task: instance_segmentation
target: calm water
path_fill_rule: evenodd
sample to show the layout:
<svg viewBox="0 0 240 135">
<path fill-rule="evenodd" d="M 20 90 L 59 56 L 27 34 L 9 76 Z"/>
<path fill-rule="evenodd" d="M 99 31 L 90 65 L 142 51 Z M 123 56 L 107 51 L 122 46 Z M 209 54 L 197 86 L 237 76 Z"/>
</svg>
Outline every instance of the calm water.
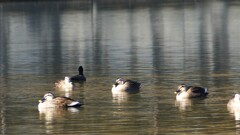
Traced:
<svg viewBox="0 0 240 135">
<path fill-rule="evenodd" d="M 30 2 L 0 2 L 0 108 L 1 134 L 120 134 L 147 134 L 151 135 L 164 134 L 225 134 L 240 134 L 240 123 L 239 118 L 240 112 L 229 112 L 226 105 L 233 93 L 240 93 L 240 2 L 231 0 L 165 0 L 161 1 L 149 0 L 123 0 L 116 2 L 108 0 L 72 1 Z M 75 110 L 50 110 L 39 113 L 37 108 L 38 100 L 42 98 L 43 94 L 50 91 L 59 96 L 65 95 L 86 103 L 82 108 Z M 209 88 L 210 93 L 207 99 L 201 100 L 191 100 L 183 102 L 176 102 L 174 92 L 180 83 L 205 86 Z M 83 65 L 87 82 L 80 85 L 72 92 L 57 91 L 54 87 L 54 83 L 64 77 L 77 74 L 78 65 Z M 117 77 L 122 77 L 136 80 L 142 83 L 141 92 L 133 95 L 112 95 L 111 90 L 112 85 Z"/>
</svg>

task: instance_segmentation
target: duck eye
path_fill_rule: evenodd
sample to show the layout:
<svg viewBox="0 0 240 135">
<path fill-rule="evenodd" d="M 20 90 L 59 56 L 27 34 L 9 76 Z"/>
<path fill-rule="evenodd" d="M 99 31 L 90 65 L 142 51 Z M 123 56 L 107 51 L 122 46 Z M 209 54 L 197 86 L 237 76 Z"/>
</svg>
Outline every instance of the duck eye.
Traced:
<svg viewBox="0 0 240 135">
<path fill-rule="evenodd" d="M 116 82 L 114 85 L 117 86 L 120 84 Z"/>
</svg>

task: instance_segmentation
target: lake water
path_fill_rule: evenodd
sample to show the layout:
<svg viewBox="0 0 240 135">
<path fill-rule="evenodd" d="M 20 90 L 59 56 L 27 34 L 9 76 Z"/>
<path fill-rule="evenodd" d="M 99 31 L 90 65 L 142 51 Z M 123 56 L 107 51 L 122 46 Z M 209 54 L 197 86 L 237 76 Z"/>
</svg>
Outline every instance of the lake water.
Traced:
<svg viewBox="0 0 240 135">
<path fill-rule="evenodd" d="M 240 1 L 236 0 L 124 0 L 117 1 L 112 0 L 75 0 L 53 1 L 1 2 L 0 7 L 0 106 L 1 134 L 99 134 L 105 135 L 116 134 L 147 134 L 151 135 L 168 134 L 174 135 L 189 134 L 240 134 L 240 123 L 239 118 L 240 112 L 232 112 L 227 109 L 227 102 L 234 93 L 240 93 Z M 85 103 L 80 109 L 70 110 L 48 110 L 41 113 L 37 110 L 38 101 L 45 93 L 50 91 L 59 96 L 68 96 Z M 209 87 L 209 96 L 205 99 L 188 100 L 183 102 L 176 101 L 174 93 L 180 83 Z M 83 66 L 87 81 L 83 84 L 79 84 L 74 91 L 66 92 L 55 89 L 53 84 L 67 76 L 76 75 L 79 64 Z M 141 93 L 134 94 L 112 95 L 111 90 L 112 85 L 119 76 L 141 82 Z"/>
</svg>

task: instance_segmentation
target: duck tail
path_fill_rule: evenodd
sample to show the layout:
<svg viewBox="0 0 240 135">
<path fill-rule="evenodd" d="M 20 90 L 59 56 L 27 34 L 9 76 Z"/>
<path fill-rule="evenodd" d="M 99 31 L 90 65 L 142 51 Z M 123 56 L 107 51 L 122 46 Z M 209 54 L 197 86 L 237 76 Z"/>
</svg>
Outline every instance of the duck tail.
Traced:
<svg viewBox="0 0 240 135">
<path fill-rule="evenodd" d="M 208 93 L 208 89 L 206 87 L 205 90 L 204 96 L 206 96 L 210 93 Z"/>
<path fill-rule="evenodd" d="M 208 93 L 208 89 L 206 88 L 205 88 L 205 93 L 209 94 Z"/>
<path fill-rule="evenodd" d="M 70 102 L 72 103 L 68 104 L 68 107 L 77 107 L 82 105 L 84 105 L 77 101 L 73 101 L 75 102 Z"/>
</svg>

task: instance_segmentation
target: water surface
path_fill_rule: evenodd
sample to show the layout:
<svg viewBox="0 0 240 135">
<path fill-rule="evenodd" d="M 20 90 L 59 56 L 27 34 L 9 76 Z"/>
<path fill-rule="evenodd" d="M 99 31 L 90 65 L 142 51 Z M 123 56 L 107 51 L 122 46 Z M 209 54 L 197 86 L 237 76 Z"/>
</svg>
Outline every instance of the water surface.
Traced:
<svg viewBox="0 0 240 135">
<path fill-rule="evenodd" d="M 203 1 L 195 0 L 189 0 L 181 1 L 177 0 L 165 1 L 146 0 L 138 1 L 127 1 L 123 0 L 118 2 L 105 0 L 99 1 L 73 1 L 13 2 L 0 2 L 0 106 L 1 134 L 8 134 L 130 134 L 219 134 L 240 134 L 239 112 L 232 112 L 228 110 L 226 104 L 233 93 L 239 93 L 240 64 L 239 60 L 240 54 L 240 31 L 239 27 L 240 21 L 240 2 L 233 0 L 207 0 Z M 82 101 L 85 105 L 79 109 L 63 110 L 48 110 L 40 113 L 37 108 L 38 101 L 48 90 L 59 96 L 67 96 Z M 174 92 L 180 83 L 204 86 L 208 87 L 210 93 L 207 99 L 199 100 L 189 100 L 182 102 L 176 102 Z M 53 84 L 67 76 L 76 75 L 79 64 L 83 66 L 87 81 L 83 84 L 79 84 L 74 91 L 66 92 L 55 89 Z M 118 77 L 128 78 L 141 82 L 141 93 L 134 94 L 112 95 L 111 90 L 112 85 Z"/>
</svg>

